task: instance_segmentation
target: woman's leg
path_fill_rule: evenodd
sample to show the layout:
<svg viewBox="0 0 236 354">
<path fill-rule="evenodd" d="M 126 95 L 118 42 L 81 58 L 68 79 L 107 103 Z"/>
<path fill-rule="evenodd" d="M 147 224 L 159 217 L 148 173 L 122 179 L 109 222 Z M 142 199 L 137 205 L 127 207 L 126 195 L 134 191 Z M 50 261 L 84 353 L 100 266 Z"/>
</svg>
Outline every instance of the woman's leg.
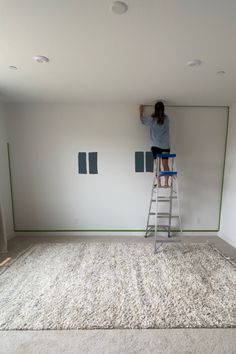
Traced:
<svg viewBox="0 0 236 354">
<path fill-rule="evenodd" d="M 169 171 L 168 159 L 162 159 L 163 169 L 165 171 Z M 165 176 L 165 185 L 163 186 L 167 187 L 168 186 L 169 176 Z"/>
<path fill-rule="evenodd" d="M 161 160 L 159 157 L 157 160 L 159 164 L 159 173 L 161 170 Z M 161 179 L 162 178 L 158 177 L 158 187 L 161 187 Z"/>
<path fill-rule="evenodd" d="M 157 179 L 157 177 L 156 173 L 158 169 L 157 166 L 158 168 L 157 162 L 158 164 L 157 152 L 158 154 L 158 148 L 154 146 L 152 146 L 151 149 L 153 156 L 154 161 L 154 165 L 155 177 L 154 186 L 157 186 L 157 183 L 159 187 L 159 179 Z M 160 168 L 160 163 L 159 165 L 159 170 Z"/>
<path fill-rule="evenodd" d="M 160 159 L 156 158 L 155 160 L 154 158 L 154 166 L 155 166 L 154 168 L 157 173 L 158 169 L 158 167 L 157 169 L 158 165 L 157 164 L 159 163 L 159 171 L 161 171 L 161 164 Z M 156 173 L 155 176 L 155 181 L 154 185 L 157 186 L 157 183 L 159 188 L 161 185 L 161 181 L 160 177 L 157 177 Z"/>
</svg>

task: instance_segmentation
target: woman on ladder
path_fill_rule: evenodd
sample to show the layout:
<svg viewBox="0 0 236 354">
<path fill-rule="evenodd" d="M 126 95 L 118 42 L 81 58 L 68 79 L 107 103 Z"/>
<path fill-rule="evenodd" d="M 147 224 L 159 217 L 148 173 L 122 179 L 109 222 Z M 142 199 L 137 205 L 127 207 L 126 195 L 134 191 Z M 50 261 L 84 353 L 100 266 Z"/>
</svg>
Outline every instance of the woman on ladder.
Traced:
<svg viewBox="0 0 236 354">
<path fill-rule="evenodd" d="M 164 153 L 169 154 L 170 152 L 169 124 L 169 117 L 165 113 L 165 107 L 162 101 L 158 101 L 155 105 L 154 113 L 150 116 L 144 116 L 144 106 L 140 105 L 139 109 L 141 122 L 145 125 L 150 127 L 151 149 L 153 156 L 155 162 L 158 154 Z M 169 171 L 168 158 L 162 158 L 163 171 Z M 164 187 L 169 187 L 168 182 L 169 176 L 165 176 L 165 182 Z M 159 178 L 158 182 L 158 186 L 161 187 L 161 182 Z M 159 170 L 161 170 L 161 163 L 159 166 Z"/>
</svg>

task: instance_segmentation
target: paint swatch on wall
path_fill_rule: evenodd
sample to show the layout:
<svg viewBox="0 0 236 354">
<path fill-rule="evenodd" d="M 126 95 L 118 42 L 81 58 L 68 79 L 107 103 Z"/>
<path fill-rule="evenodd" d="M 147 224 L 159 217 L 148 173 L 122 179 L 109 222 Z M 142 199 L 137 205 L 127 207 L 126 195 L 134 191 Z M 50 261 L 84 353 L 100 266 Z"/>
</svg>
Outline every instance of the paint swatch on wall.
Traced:
<svg viewBox="0 0 236 354">
<path fill-rule="evenodd" d="M 153 164 L 153 156 L 151 151 L 144 152 L 138 151 L 139 152 L 135 152 L 135 172 L 153 172 L 154 169 Z"/>
<path fill-rule="evenodd" d="M 153 172 L 153 155 L 151 151 L 149 151 L 145 153 L 146 167 L 146 172 Z"/>
<path fill-rule="evenodd" d="M 79 153 L 78 154 L 78 173 L 81 174 L 88 174 L 86 173 L 93 174 L 98 174 L 97 161 L 97 152 L 91 152 L 87 153 L 85 152 L 81 152 Z M 87 166 L 89 171 L 88 173 L 87 171 Z"/>
<path fill-rule="evenodd" d="M 78 170 L 79 174 L 87 174 L 87 170 L 86 157 L 86 152 L 82 152 L 78 153 Z"/>
<path fill-rule="evenodd" d="M 144 172 L 144 152 L 143 152 L 137 151 L 139 152 L 135 152 L 135 172 Z"/>
<path fill-rule="evenodd" d="M 96 174 L 98 173 L 97 166 L 97 152 L 89 152 L 89 173 L 92 174 Z"/>
</svg>

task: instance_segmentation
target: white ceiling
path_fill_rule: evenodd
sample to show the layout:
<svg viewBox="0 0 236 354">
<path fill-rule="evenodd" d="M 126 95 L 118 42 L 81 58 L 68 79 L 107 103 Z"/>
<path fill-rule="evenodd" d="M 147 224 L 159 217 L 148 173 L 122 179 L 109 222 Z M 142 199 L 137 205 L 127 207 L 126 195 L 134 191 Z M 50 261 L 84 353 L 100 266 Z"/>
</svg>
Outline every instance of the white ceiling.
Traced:
<svg viewBox="0 0 236 354">
<path fill-rule="evenodd" d="M 0 0 L 0 96 L 3 101 L 26 101 L 100 103 L 121 102 L 149 103 L 157 99 L 162 99 L 170 104 L 203 105 L 229 105 L 236 101 L 236 0 L 125 0 L 130 9 L 125 15 L 114 15 L 110 9 L 112 0 Z M 51 60 L 49 64 L 40 64 L 33 62 L 32 55 L 47 55 Z M 194 58 L 201 59 L 203 63 L 200 67 L 189 68 L 185 62 Z M 8 65 L 18 66 L 18 71 L 10 71 Z M 217 70 L 225 70 L 227 75 L 217 75 Z"/>
</svg>

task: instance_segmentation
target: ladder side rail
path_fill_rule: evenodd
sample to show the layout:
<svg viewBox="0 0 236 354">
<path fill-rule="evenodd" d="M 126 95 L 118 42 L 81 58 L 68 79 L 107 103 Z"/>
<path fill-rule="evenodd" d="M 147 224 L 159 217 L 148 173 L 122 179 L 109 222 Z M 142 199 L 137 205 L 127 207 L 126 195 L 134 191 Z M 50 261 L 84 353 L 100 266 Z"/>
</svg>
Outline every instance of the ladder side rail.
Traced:
<svg viewBox="0 0 236 354">
<path fill-rule="evenodd" d="M 179 193 L 178 178 L 176 178 L 176 191 L 177 201 L 177 205 L 179 220 L 179 225 L 181 236 L 181 237 L 183 236 L 182 221 L 181 213 L 180 208 L 180 197 Z M 175 169 L 177 172 L 177 167 L 176 160 L 175 158 Z"/>
<path fill-rule="evenodd" d="M 151 208 L 152 206 L 153 192 L 155 181 L 155 172 L 154 175 L 152 187 L 151 194 L 151 198 L 149 206 L 149 210 L 148 215 L 146 229 L 145 238 L 149 237 L 148 236 L 149 231 L 150 217 Z"/>
<path fill-rule="evenodd" d="M 182 221 L 180 210 L 180 204 L 179 191 L 178 182 L 176 178 L 176 183 L 177 199 L 177 204 L 178 212 L 179 220 L 179 224 L 181 235 L 182 236 L 183 236 Z"/>
<path fill-rule="evenodd" d="M 172 200 L 173 194 L 173 182 L 175 177 L 174 176 L 170 176 L 171 180 L 170 197 L 169 212 L 169 216 L 168 231 L 168 237 L 171 237 L 171 229 L 172 213 L 172 208 L 173 198 Z M 174 158 L 172 158 L 171 163 L 171 171 L 173 171 L 174 167 Z"/>
<path fill-rule="evenodd" d="M 154 233 L 155 237 L 155 243 L 156 245 L 157 233 L 157 223 L 158 207 L 158 200 L 159 190 L 160 176 L 159 178 L 160 172 L 160 164 L 161 162 L 160 157 L 157 157 L 156 162 L 156 179 L 157 179 L 156 183 L 157 183 L 156 189 L 156 193 L 155 210 L 155 229 Z"/>
</svg>

